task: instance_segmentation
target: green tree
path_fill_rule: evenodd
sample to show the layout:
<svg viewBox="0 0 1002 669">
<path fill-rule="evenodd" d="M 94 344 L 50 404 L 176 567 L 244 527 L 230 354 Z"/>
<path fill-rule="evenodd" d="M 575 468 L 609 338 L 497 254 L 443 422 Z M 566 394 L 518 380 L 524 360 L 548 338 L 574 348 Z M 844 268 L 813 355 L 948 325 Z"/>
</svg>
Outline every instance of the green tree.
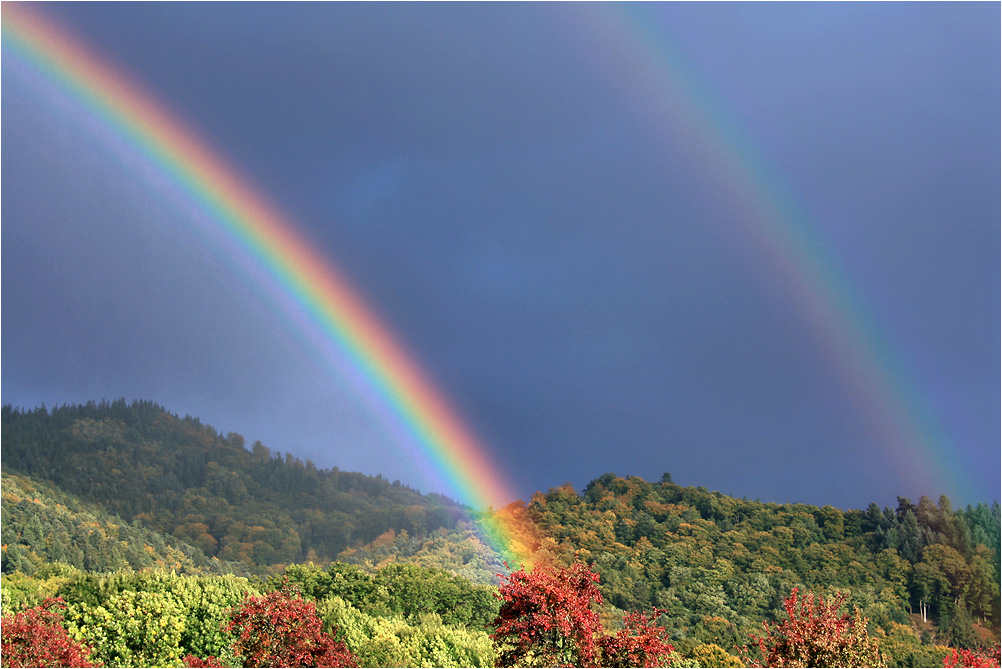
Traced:
<svg viewBox="0 0 1002 669">
<path fill-rule="evenodd" d="M 67 613 L 67 628 L 76 639 L 90 642 L 93 646 L 95 658 L 107 666 L 176 666 L 184 655 L 181 643 L 187 619 L 186 612 L 175 596 L 168 593 L 125 590 L 110 597 L 105 605 L 92 606 L 70 603 Z"/>
<path fill-rule="evenodd" d="M 320 601 L 317 611 L 324 621 L 324 629 L 333 633 L 358 657 L 360 666 L 373 667 L 401 666 L 418 667 L 486 667 L 494 665 L 496 655 L 491 639 L 484 631 L 441 624 L 441 619 L 436 614 L 427 614 L 409 622 L 397 617 L 376 617 L 364 613 L 339 597 L 333 596 Z"/>
</svg>

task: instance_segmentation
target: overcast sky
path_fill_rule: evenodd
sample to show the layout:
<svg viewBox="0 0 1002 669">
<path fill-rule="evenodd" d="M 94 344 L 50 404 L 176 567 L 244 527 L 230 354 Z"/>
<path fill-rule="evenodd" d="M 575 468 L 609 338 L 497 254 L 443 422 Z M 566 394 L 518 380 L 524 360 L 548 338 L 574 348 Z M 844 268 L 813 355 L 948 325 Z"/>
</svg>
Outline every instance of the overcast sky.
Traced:
<svg viewBox="0 0 1002 669">
<path fill-rule="evenodd" d="M 605 472 L 700 485 L 736 496 L 857 508 L 947 493 L 956 505 L 997 500 L 1000 483 L 1000 6 L 996 3 L 681 4 L 630 6 L 508 4 L 62 3 L 34 5 L 138 84 L 211 145 L 356 286 L 477 433 L 520 498 L 571 481 L 578 489 Z M 363 392 L 329 366 L 252 279 L 186 223 L 186 211 L 141 174 L 100 130 L 4 50 L 2 87 L 2 401 L 24 407 L 125 397 L 147 399 L 324 466 L 375 474 L 447 493 L 430 465 L 409 458 Z M 814 254 L 774 248 L 791 239 L 768 225 L 814 241 Z M 797 285 L 824 258 L 820 286 L 839 286 L 835 294 Z M 870 355 L 839 355 L 854 337 Z"/>
</svg>

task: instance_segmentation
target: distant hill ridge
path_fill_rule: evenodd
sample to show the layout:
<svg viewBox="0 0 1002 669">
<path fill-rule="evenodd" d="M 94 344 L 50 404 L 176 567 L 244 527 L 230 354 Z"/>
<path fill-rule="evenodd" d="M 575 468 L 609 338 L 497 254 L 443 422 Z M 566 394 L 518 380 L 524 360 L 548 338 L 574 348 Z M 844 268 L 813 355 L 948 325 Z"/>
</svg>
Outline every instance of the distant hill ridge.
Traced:
<svg viewBox="0 0 1002 669">
<path fill-rule="evenodd" d="M 183 419 L 150 401 L 115 401 L 24 410 L 5 405 L 2 409 L 2 470 L 47 482 L 128 522 L 136 521 L 151 530 L 173 536 L 224 562 L 240 562 L 252 568 L 307 560 L 328 561 L 349 547 L 365 544 L 391 531 L 421 538 L 440 528 L 450 530 L 467 516 L 462 506 L 441 495 L 425 494 L 381 477 L 321 468 L 288 454 L 274 453 L 258 441 L 246 450 L 243 437 L 234 433 L 223 434 L 187 415 Z"/>
</svg>

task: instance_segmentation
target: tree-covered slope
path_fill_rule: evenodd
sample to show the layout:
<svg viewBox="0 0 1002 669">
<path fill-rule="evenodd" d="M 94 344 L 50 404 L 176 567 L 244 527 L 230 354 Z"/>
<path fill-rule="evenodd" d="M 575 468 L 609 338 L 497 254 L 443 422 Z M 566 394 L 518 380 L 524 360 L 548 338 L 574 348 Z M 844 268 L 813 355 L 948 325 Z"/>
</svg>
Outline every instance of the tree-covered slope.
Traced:
<svg viewBox="0 0 1002 669">
<path fill-rule="evenodd" d="M 820 592 L 844 591 L 882 633 L 902 634 L 925 614 L 927 639 L 969 647 L 977 644 L 975 637 L 992 628 L 997 639 L 999 622 L 998 503 L 955 511 L 944 496 L 935 504 L 923 496 L 917 504 L 900 497 L 897 509 L 842 510 L 801 504 L 771 504 L 738 499 L 702 488 L 675 486 L 668 475 L 658 483 L 607 474 L 591 482 L 581 494 L 566 486 L 535 496 L 526 510 L 546 538 L 537 549 L 566 564 L 574 555 L 598 567 L 604 599 L 622 609 L 637 611 L 653 606 L 665 610 L 678 639 L 724 642 L 724 646 L 743 643 L 745 632 L 776 612 L 794 586 Z"/>
<path fill-rule="evenodd" d="M 391 530 L 366 545 L 347 549 L 338 555 L 338 561 L 363 567 L 369 570 L 391 564 L 402 563 L 435 569 L 447 570 L 474 583 L 497 585 L 500 581 L 497 575 L 507 572 L 502 556 L 485 542 L 483 531 L 474 520 L 460 522 L 454 529 L 441 528 L 424 537 L 412 537 L 405 531 L 398 533 Z"/>
<path fill-rule="evenodd" d="M 184 573 L 226 573 L 245 574 L 246 566 L 241 563 L 225 562 L 208 558 L 201 550 L 182 541 L 108 515 L 97 506 L 79 501 L 76 497 L 26 477 L 6 473 L 2 473 L 2 572 L 8 574 L 17 571 L 30 575 L 46 564 L 61 563 L 89 571 L 102 572 L 124 569 L 171 569 Z"/>
<path fill-rule="evenodd" d="M 242 436 L 233 433 L 222 435 L 193 417 L 181 418 L 152 403 L 119 401 L 25 411 L 6 406 L 2 409 L 2 470 L 46 481 L 104 509 L 108 513 L 193 544 L 209 556 L 258 568 L 310 559 L 328 560 L 350 547 L 372 541 L 389 530 L 420 538 L 439 528 L 452 529 L 465 513 L 452 501 L 437 495 L 424 495 L 406 486 L 361 474 L 319 469 L 288 454 L 274 453 L 258 442 L 246 450 Z"/>
</svg>

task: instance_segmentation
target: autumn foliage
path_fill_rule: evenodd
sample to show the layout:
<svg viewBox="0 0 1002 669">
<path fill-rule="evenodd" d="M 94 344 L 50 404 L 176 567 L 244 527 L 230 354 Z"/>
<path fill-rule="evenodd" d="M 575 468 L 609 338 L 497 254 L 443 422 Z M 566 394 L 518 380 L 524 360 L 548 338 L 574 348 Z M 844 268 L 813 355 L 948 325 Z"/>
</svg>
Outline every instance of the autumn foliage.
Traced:
<svg viewBox="0 0 1002 669">
<path fill-rule="evenodd" d="M 1002 666 L 1002 647 L 996 645 L 994 649 L 987 651 L 976 651 L 961 649 L 951 649 L 951 655 L 946 656 L 943 661 L 943 667 L 952 668 L 997 667 Z"/>
<path fill-rule="evenodd" d="M 656 609 L 649 614 L 635 613 L 626 615 L 624 629 L 615 635 L 603 635 L 599 616 L 590 606 L 604 601 L 597 587 L 600 576 L 580 561 L 567 568 L 555 568 L 539 564 L 530 572 L 520 570 L 501 577 L 503 581 L 499 593 L 502 602 L 495 624 L 494 641 L 498 649 L 497 666 L 637 666 L 654 667 L 667 666 L 668 656 L 673 649 L 667 642 L 665 629 L 653 624 L 660 614 Z"/>
<path fill-rule="evenodd" d="M 597 587 L 599 576 L 579 561 L 567 569 L 558 569 L 538 564 L 531 573 L 520 569 L 504 577 L 499 594 L 502 603 L 495 624 L 494 640 L 499 649 L 497 666 L 513 666 L 520 664 L 531 666 L 595 666 L 598 655 L 596 636 L 601 630 L 600 618 L 590 607 L 592 603 L 601 604 L 602 597 Z"/>
<path fill-rule="evenodd" d="M 2 660 L 1 664 L 6 667 L 91 667 L 100 666 L 89 662 L 90 649 L 72 639 L 62 625 L 62 616 L 59 611 L 66 608 L 61 599 L 47 599 L 39 606 L 15 615 L 2 617 Z"/>
<path fill-rule="evenodd" d="M 316 612 L 315 604 L 304 600 L 286 586 L 259 597 L 248 597 L 233 612 L 225 631 L 235 634 L 232 650 L 245 667 L 357 667 L 357 658 L 341 643 L 322 630 L 322 622 Z M 203 659 L 188 655 L 184 660 L 188 667 L 221 667 L 221 663 L 214 657 Z"/>
<path fill-rule="evenodd" d="M 606 667 L 667 667 L 669 658 L 674 649 L 667 641 L 667 633 L 664 627 L 653 624 L 662 613 L 655 607 L 650 613 L 632 612 L 624 616 L 624 629 L 612 635 L 602 637 L 599 643 L 602 649 L 602 665 Z"/>
<path fill-rule="evenodd" d="M 186 667 L 200 669 L 220 669 L 225 666 L 218 659 L 213 656 L 203 659 L 197 657 L 189 654 L 183 658 L 184 663 Z"/>
<path fill-rule="evenodd" d="M 801 598 L 796 587 L 783 604 L 787 618 L 776 623 L 763 622 L 765 636 L 751 639 L 761 653 L 761 659 L 755 660 L 746 658 L 751 666 L 780 667 L 881 667 L 885 665 L 876 643 L 868 637 L 865 619 L 856 608 L 852 616 L 840 614 L 839 610 L 845 601 L 845 595 L 837 595 L 829 601 L 810 592 Z"/>
</svg>

